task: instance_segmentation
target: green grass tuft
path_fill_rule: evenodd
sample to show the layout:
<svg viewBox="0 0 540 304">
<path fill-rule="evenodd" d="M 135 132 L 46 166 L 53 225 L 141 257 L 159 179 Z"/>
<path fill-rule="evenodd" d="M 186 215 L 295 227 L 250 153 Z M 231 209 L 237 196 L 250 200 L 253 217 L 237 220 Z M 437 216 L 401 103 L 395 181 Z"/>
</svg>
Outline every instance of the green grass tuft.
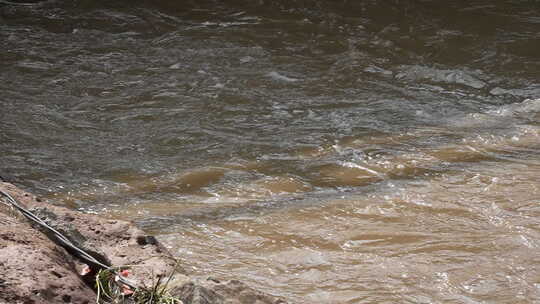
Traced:
<svg viewBox="0 0 540 304">
<path fill-rule="evenodd" d="M 169 285 L 174 275 L 174 271 L 165 279 L 160 276 L 152 276 L 152 286 L 143 286 L 136 289 L 132 290 L 117 280 L 117 277 L 122 270 L 129 269 L 126 267 L 120 267 L 118 268 L 100 270 L 96 276 L 96 288 L 97 296 L 96 303 L 101 304 L 151 304 L 184 304 L 181 300 L 170 295 L 170 289 Z"/>
</svg>

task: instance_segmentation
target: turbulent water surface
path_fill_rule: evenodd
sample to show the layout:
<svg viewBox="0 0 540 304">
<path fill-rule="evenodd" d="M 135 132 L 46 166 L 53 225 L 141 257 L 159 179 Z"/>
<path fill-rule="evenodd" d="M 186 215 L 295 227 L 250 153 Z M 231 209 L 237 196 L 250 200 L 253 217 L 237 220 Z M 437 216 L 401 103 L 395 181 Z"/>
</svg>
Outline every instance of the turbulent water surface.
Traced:
<svg viewBox="0 0 540 304">
<path fill-rule="evenodd" d="M 258 288 L 300 303 L 539 303 L 540 297 L 540 1 L 265 1 L 85 1 L 0 1 L 0 175 L 63 205 L 116 218 L 129 219 L 164 241 L 191 275 L 241 279 Z"/>
</svg>

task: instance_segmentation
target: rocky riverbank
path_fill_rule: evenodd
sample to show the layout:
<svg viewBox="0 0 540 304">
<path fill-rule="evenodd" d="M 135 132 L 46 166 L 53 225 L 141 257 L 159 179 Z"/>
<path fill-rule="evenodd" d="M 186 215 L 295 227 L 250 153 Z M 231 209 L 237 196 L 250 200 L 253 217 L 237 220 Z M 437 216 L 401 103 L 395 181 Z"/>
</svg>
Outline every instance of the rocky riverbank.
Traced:
<svg viewBox="0 0 540 304">
<path fill-rule="evenodd" d="M 147 235 L 129 222 L 107 219 L 98 215 L 84 214 L 45 202 L 9 183 L 0 182 L 0 189 L 8 193 L 51 226 L 65 235 L 75 244 L 84 249 L 101 262 L 115 266 L 130 265 L 130 278 L 140 286 L 151 285 L 153 278 L 160 276 L 167 276 L 174 272 L 174 279 L 170 285 L 173 294 L 185 303 L 212 304 L 224 303 L 237 304 L 270 304 L 287 303 L 283 300 L 253 289 L 238 280 L 222 281 L 217 278 L 194 278 L 184 271 L 162 244 L 152 236 Z M 0 207 L 0 297 L 0 304 L 11 303 L 94 303 L 96 299 L 94 285 L 95 277 L 91 274 L 82 275 L 87 265 L 54 242 L 36 227 L 6 204 L 2 197 Z"/>
</svg>

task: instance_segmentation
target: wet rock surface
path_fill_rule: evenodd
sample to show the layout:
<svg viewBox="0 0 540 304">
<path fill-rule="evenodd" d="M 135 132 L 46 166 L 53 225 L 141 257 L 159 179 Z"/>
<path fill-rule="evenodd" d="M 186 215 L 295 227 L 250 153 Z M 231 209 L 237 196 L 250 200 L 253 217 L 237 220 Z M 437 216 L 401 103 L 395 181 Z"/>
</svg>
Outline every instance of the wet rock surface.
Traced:
<svg viewBox="0 0 540 304">
<path fill-rule="evenodd" d="M 238 304 L 246 304 L 250 303 L 255 304 L 285 304 L 285 301 L 252 289 L 244 283 L 236 280 L 232 280 L 224 282 L 211 278 L 204 280 L 199 280 L 195 282 L 190 282 L 178 288 L 173 292 L 186 303 L 209 304 L 217 303 Z"/>
<path fill-rule="evenodd" d="M 128 222 L 107 219 L 94 215 L 80 213 L 44 202 L 8 183 L 2 182 L 0 188 L 8 193 L 79 247 L 83 248 L 103 263 L 114 266 L 131 265 L 130 278 L 141 286 L 150 286 L 155 276 L 168 276 L 175 271 L 173 290 L 184 303 L 236 303 L 240 304 L 257 303 L 277 304 L 285 301 L 254 290 L 239 281 L 221 282 L 215 279 L 209 280 L 195 279 L 188 277 L 163 245 L 154 237 L 148 235 Z M 8 206 L 2 196 L 0 208 L 0 272 L 2 276 L 0 282 L 0 304 L 9 303 L 94 303 L 96 295 L 92 287 L 93 279 L 92 275 L 83 277 L 80 274 L 85 264 L 56 243 L 44 233 Z"/>
</svg>

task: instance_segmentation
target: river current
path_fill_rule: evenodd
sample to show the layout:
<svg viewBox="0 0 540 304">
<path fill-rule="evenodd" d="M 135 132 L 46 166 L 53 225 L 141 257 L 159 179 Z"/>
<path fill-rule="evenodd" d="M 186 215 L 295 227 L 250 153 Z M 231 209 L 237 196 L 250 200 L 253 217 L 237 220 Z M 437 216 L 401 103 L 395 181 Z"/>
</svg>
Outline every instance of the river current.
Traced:
<svg viewBox="0 0 540 304">
<path fill-rule="evenodd" d="M 0 1 L 0 7 L 0 176 L 48 198 L 52 203 L 113 218 L 131 220 L 163 241 L 191 276 L 241 279 L 250 285 L 298 303 L 540 303 L 540 1 L 317 1 L 313 0 L 205 1 Z"/>
</svg>

